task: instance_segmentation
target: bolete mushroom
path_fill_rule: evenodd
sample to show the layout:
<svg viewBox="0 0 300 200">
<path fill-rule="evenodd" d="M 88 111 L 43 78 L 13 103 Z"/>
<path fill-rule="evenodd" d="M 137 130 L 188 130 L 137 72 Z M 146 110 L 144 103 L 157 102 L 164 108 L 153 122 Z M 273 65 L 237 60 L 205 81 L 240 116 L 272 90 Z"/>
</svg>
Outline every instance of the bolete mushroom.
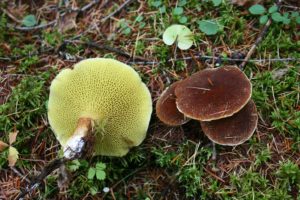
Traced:
<svg viewBox="0 0 300 200">
<path fill-rule="evenodd" d="M 184 116 L 177 108 L 176 103 L 175 89 L 178 84 L 182 81 L 178 81 L 176 82 L 175 82 L 163 91 L 156 104 L 156 113 L 159 119 L 166 124 L 172 126 L 176 126 L 181 125 L 190 120 Z"/>
<path fill-rule="evenodd" d="M 49 122 L 58 140 L 63 147 L 65 151 L 69 148 L 74 151 L 81 150 L 80 142 L 90 129 L 93 129 L 95 141 L 93 149 L 94 155 L 119 156 L 125 155 L 131 147 L 139 145 L 145 137 L 148 127 L 152 110 L 152 102 L 149 90 L 141 80 L 137 72 L 127 65 L 113 59 L 97 58 L 84 60 L 75 65 L 73 70 L 69 69 L 62 70 L 52 82 L 50 89 L 50 95 L 48 105 L 48 114 Z M 71 156 L 69 151 L 65 156 Z"/>
<path fill-rule="evenodd" d="M 201 126 L 204 133 L 209 139 L 218 144 L 230 146 L 233 146 L 241 144 L 248 140 L 253 134 L 257 126 L 258 118 L 256 107 L 254 102 L 251 99 L 240 111 L 233 115 L 233 116 L 217 120 L 207 122 L 201 121 Z"/>
<path fill-rule="evenodd" d="M 251 98 L 252 86 L 246 75 L 238 68 L 234 66 L 225 66 L 223 67 L 203 70 L 192 75 L 184 80 L 176 87 L 175 91 L 177 107 L 185 116 L 202 121 L 208 121 L 215 120 L 231 116 L 243 108 Z"/>
</svg>

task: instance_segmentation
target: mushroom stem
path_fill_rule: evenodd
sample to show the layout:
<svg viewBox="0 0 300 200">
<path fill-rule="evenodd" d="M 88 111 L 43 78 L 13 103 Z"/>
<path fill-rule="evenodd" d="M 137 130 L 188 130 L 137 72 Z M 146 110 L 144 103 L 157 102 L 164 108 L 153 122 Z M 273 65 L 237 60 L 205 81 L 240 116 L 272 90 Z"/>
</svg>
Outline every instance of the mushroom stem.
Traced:
<svg viewBox="0 0 300 200">
<path fill-rule="evenodd" d="M 216 160 L 217 153 L 216 150 L 216 146 L 214 142 L 212 142 L 212 160 Z"/>
<path fill-rule="evenodd" d="M 71 159 L 75 157 L 75 156 L 79 156 L 82 152 L 84 148 L 86 141 L 85 139 L 89 134 L 92 130 L 94 125 L 93 120 L 89 118 L 79 118 L 76 129 L 75 130 L 73 134 L 68 140 L 64 148 L 64 157 L 68 159 Z"/>
</svg>

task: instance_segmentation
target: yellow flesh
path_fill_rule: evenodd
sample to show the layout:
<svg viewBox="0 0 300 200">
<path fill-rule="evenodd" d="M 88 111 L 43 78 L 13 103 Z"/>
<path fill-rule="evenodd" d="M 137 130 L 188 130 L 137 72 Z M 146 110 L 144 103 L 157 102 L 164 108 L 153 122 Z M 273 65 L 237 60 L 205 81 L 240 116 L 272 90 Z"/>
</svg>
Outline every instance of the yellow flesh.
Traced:
<svg viewBox="0 0 300 200">
<path fill-rule="evenodd" d="M 68 69 L 62 70 L 53 81 L 50 88 L 50 95 L 48 105 L 48 116 L 51 127 L 63 147 L 76 128 L 77 122 L 79 118 L 84 117 L 91 118 L 104 129 L 99 132 L 100 128 L 96 128 L 96 132 L 95 155 L 122 156 L 126 154 L 130 147 L 139 145 L 145 137 L 148 127 L 152 110 L 152 103 L 149 91 L 136 72 L 130 67 L 122 63 L 112 59 L 105 59 L 97 58 L 95 59 L 89 59 L 82 61 L 75 65 L 74 70 Z"/>
</svg>

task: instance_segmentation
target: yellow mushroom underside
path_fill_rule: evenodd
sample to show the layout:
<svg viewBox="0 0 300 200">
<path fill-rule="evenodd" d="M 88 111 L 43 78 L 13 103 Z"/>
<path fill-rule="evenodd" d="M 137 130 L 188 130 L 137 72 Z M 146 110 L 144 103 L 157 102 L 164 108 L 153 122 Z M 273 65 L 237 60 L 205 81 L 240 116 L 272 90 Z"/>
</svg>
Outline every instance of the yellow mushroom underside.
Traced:
<svg viewBox="0 0 300 200">
<path fill-rule="evenodd" d="M 58 139 L 63 147 L 76 128 L 78 119 L 84 117 L 93 119 L 96 124 L 95 131 L 96 140 L 94 149 L 95 155 L 122 156 L 128 152 L 129 148 L 140 144 L 145 137 L 148 127 L 152 110 L 152 103 L 149 91 L 136 72 L 130 67 L 120 62 L 110 59 L 87 59 L 75 65 L 74 70 L 68 69 L 62 70 L 59 74 L 53 81 L 50 88 L 50 95 L 48 105 L 48 116 L 50 124 Z"/>
</svg>

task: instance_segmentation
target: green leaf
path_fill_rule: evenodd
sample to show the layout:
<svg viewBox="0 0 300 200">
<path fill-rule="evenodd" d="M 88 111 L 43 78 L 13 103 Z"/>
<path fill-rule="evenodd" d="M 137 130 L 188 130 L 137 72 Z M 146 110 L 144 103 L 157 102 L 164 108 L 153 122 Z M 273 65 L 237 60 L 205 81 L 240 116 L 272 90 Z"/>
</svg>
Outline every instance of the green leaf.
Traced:
<svg viewBox="0 0 300 200">
<path fill-rule="evenodd" d="M 99 180 L 105 180 L 106 176 L 106 173 L 105 172 L 101 170 L 97 170 L 96 173 L 96 178 Z"/>
<path fill-rule="evenodd" d="M 187 4 L 187 1 L 185 0 L 181 0 L 178 2 L 178 6 L 183 6 Z"/>
<path fill-rule="evenodd" d="M 268 10 L 268 11 L 270 14 L 276 12 L 278 10 L 278 6 L 276 5 L 271 6 Z"/>
<path fill-rule="evenodd" d="M 33 15 L 28 15 L 24 17 L 22 21 L 22 24 L 27 27 L 31 27 L 36 25 L 37 23 L 36 17 Z"/>
<path fill-rule="evenodd" d="M 300 24 L 300 16 L 296 17 L 296 23 L 299 24 Z"/>
<path fill-rule="evenodd" d="M 174 44 L 176 40 L 179 48 L 183 50 L 189 49 L 193 44 L 193 35 L 189 28 L 183 25 L 173 24 L 175 25 L 172 25 L 166 29 L 163 35 L 163 40 L 165 44 L 170 45 Z"/>
<path fill-rule="evenodd" d="M 93 196 L 97 194 L 98 190 L 97 187 L 93 186 L 91 188 L 90 186 L 90 190 L 89 188 L 91 194 L 93 195 Z"/>
<path fill-rule="evenodd" d="M 183 24 L 185 24 L 187 21 L 188 20 L 186 16 L 182 16 L 181 18 L 180 16 L 179 22 Z"/>
<path fill-rule="evenodd" d="M 89 167 L 88 174 L 88 179 L 93 179 L 96 173 L 96 169 L 92 167 L 90 169 Z"/>
<path fill-rule="evenodd" d="M 175 15 L 179 15 L 183 14 L 183 8 L 181 7 L 177 7 L 173 9 L 173 14 Z"/>
<path fill-rule="evenodd" d="M 106 164 L 102 163 L 103 162 L 98 162 L 96 165 L 96 169 L 99 170 L 104 170 L 106 168 Z"/>
<path fill-rule="evenodd" d="M 268 15 L 264 15 L 262 16 L 261 16 L 259 20 L 260 24 L 266 24 L 268 20 L 269 16 L 268 18 Z"/>
<path fill-rule="evenodd" d="M 219 6 L 222 2 L 222 0 L 212 0 L 214 5 L 215 6 Z"/>
<path fill-rule="evenodd" d="M 73 171 L 77 171 L 75 170 L 79 169 L 80 165 L 80 161 L 79 163 L 78 159 L 71 161 L 69 167 L 70 170 Z"/>
<path fill-rule="evenodd" d="M 151 3 L 152 6 L 157 8 L 163 3 L 159 0 L 157 1 L 155 1 Z"/>
<path fill-rule="evenodd" d="M 260 15 L 264 13 L 265 11 L 265 10 L 264 6 L 263 6 L 259 4 L 256 4 L 252 6 L 249 8 L 250 13 L 256 15 Z"/>
<path fill-rule="evenodd" d="M 282 15 L 278 12 L 274 12 L 274 14 L 273 12 L 271 16 L 272 20 L 274 20 L 276 22 L 282 22 L 283 20 L 283 19 Z"/>
<path fill-rule="evenodd" d="M 166 13 L 166 8 L 164 4 L 163 6 L 159 8 L 160 13 Z"/>
<path fill-rule="evenodd" d="M 291 13 L 291 17 L 298 17 L 299 16 L 299 12 L 294 11 Z"/>
<path fill-rule="evenodd" d="M 203 20 L 199 22 L 199 29 L 207 35 L 214 35 L 219 31 L 219 27 L 217 23 L 215 22 L 217 21 L 211 20 Z"/>
</svg>

